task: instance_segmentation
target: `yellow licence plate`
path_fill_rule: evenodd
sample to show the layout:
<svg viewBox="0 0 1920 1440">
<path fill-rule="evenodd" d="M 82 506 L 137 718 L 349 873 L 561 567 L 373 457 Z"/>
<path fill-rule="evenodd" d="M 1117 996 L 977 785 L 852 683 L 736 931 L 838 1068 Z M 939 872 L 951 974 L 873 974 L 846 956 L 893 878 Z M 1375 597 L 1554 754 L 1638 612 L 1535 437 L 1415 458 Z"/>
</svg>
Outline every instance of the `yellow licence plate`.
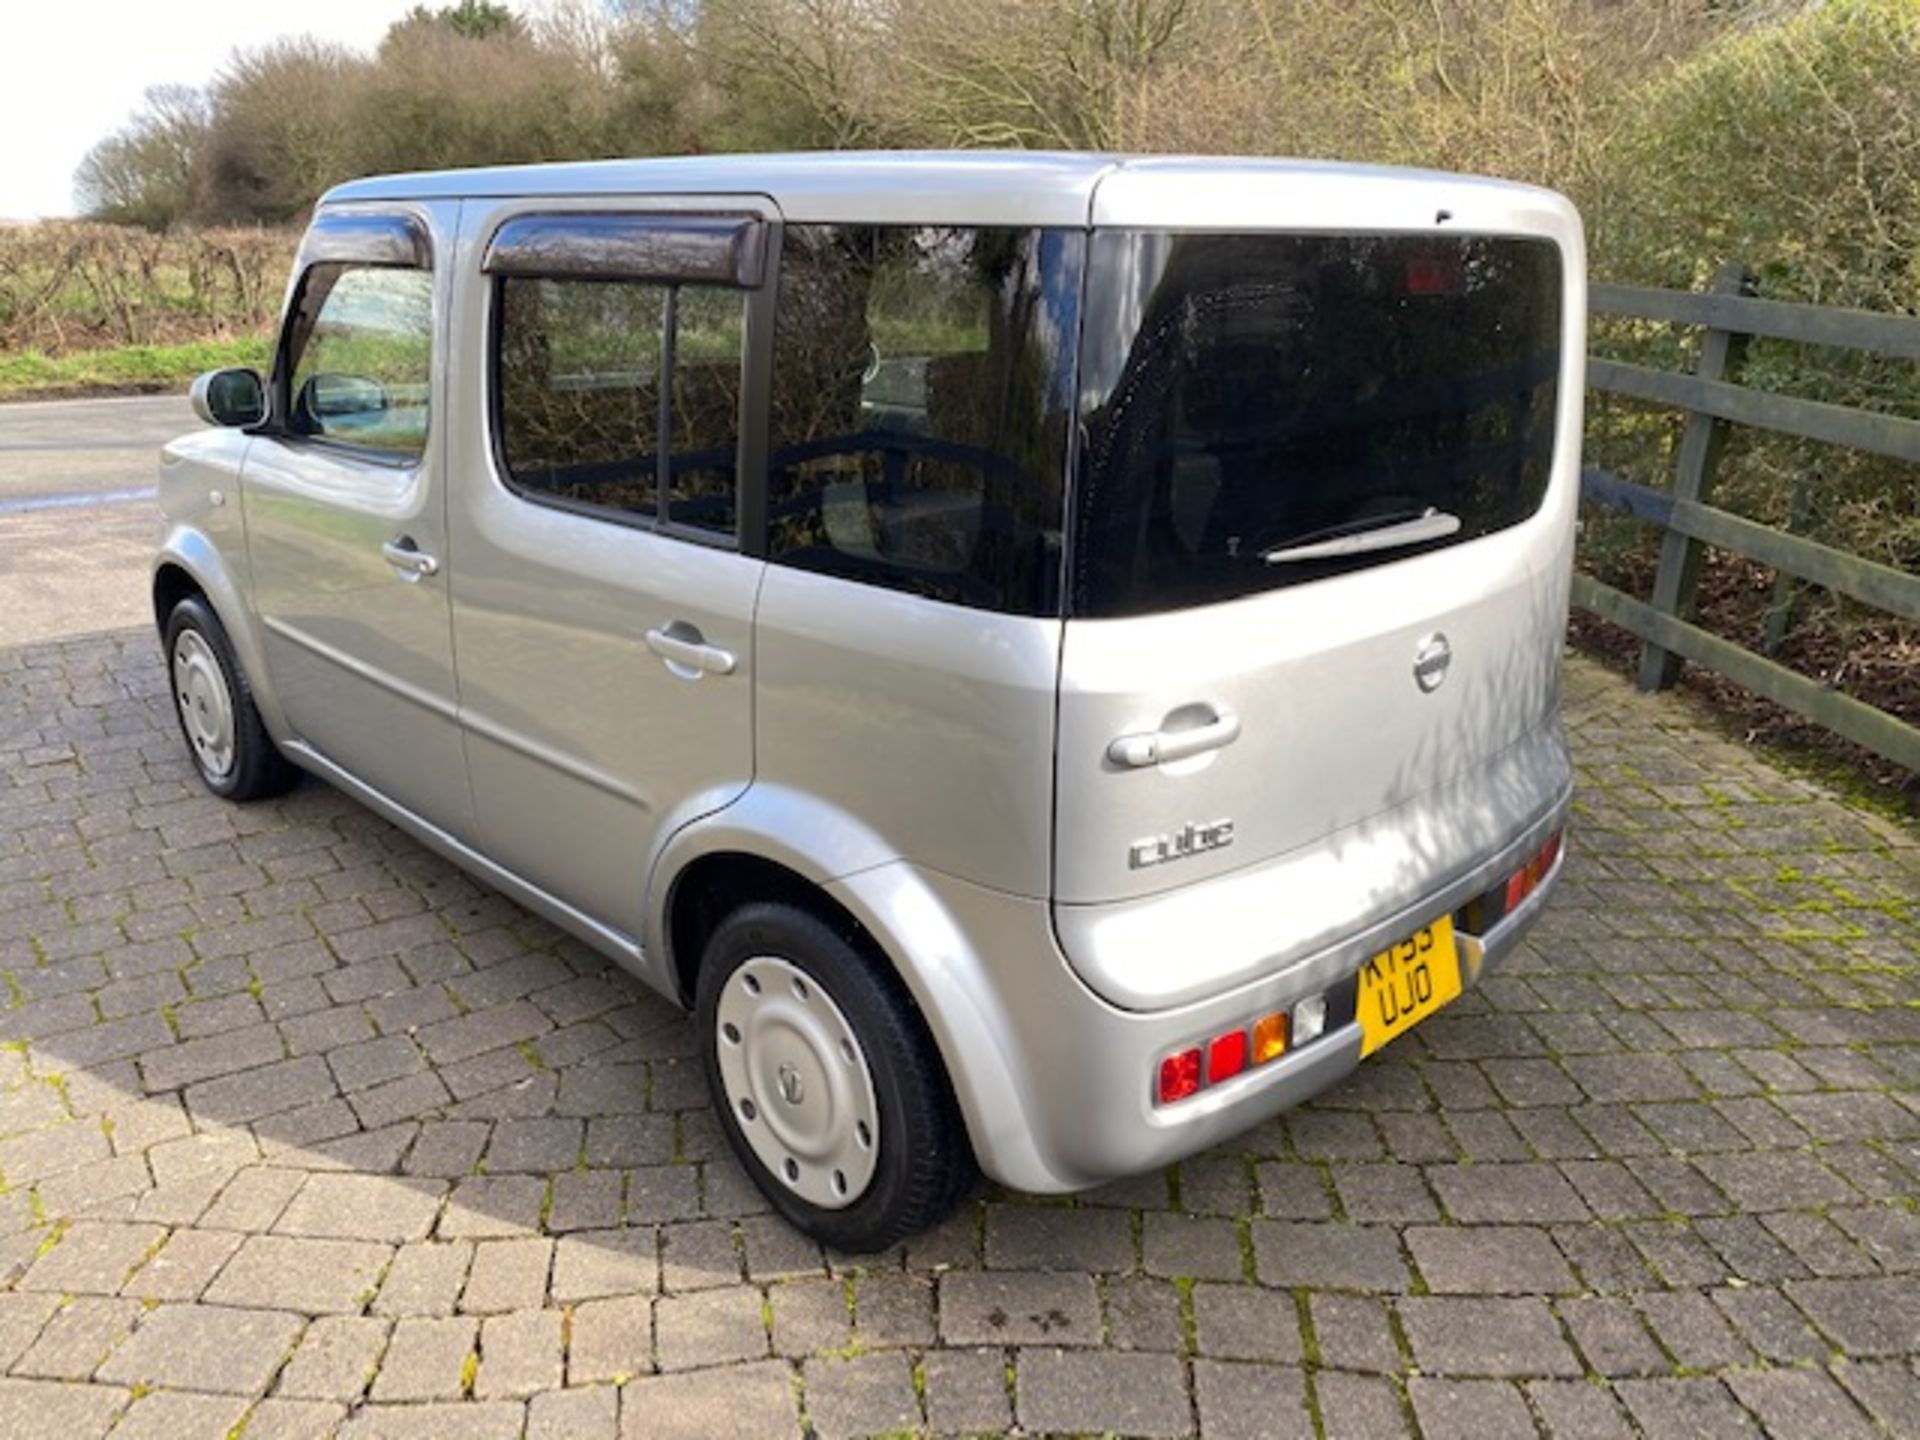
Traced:
<svg viewBox="0 0 1920 1440">
<path fill-rule="evenodd" d="M 1368 961 L 1359 972 L 1357 1010 L 1363 1033 L 1362 1055 L 1371 1054 L 1461 994 L 1460 970 L 1451 916 L 1444 916 Z"/>
</svg>

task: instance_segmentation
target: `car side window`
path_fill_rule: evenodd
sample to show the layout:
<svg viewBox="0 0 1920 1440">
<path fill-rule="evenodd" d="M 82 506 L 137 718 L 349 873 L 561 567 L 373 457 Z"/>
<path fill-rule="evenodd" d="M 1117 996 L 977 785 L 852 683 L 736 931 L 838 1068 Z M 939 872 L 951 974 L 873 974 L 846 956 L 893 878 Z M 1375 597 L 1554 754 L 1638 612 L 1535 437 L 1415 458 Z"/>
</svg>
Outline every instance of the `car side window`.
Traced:
<svg viewBox="0 0 1920 1440">
<path fill-rule="evenodd" d="M 644 517 L 729 536 L 736 530 L 736 476 L 745 300 L 737 289 L 644 281 L 505 276 L 499 280 L 495 378 L 501 456 L 508 479 L 524 495 L 624 517 Z"/>
<path fill-rule="evenodd" d="M 1083 239 L 1072 231 L 940 227 L 791 225 L 785 231 L 775 328 L 768 491 L 769 559 L 973 607 L 1020 614 L 1057 614 L 1061 562 L 1062 503 Z"/>
<path fill-rule="evenodd" d="M 607 510 L 650 516 L 656 514 L 662 344 L 668 290 L 658 285 L 509 278 L 500 283 L 496 370 L 501 447 L 508 474 L 520 490 Z"/>
<path fill-rule="evenodd" d="M 325 262 L 307 269 L 290 323 L 285 424 L 290 432 L 413 461 L 424 454 L 429 423 L 432 331 L 432 274 L 424 269 Z"/>
</svg>

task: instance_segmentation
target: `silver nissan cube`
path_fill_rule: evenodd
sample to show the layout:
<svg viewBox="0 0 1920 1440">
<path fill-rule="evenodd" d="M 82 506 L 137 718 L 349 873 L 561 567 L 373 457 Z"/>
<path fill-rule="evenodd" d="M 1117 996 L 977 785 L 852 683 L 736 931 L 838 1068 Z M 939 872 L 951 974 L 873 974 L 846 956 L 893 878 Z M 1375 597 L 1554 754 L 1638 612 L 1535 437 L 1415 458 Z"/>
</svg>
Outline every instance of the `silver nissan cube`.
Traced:
<svg viewBox="0 0 1920 1440">
<path fill-rule="evenodd" d="M 1576 507 L 1586 305 L 1582 228 L 1566 200 L 1531 187 L 1437 174 L 1252 159 L 879 153 L 651 160 L 423 174 L 350 182 L 324 196 L 298 253 L 271 375 L 222 370 L 194 386 L 204 429 L 165 448 L 153 596 L 185 741 L 208 787 L 237 802 L 272 794 L 312 771 L 693 1011 L 719 1121 L 744 1165 L 793 1224 L 836 1248 L 872 1251 L 937 1220 L 982 1171 L 1023 1191 L 1067 1192 L 1186 1157 L 1321 1091 L 1482 978 L 1534 920 L 1560 874 L 1571 771 L 1557 711 Z"/>
</svg>

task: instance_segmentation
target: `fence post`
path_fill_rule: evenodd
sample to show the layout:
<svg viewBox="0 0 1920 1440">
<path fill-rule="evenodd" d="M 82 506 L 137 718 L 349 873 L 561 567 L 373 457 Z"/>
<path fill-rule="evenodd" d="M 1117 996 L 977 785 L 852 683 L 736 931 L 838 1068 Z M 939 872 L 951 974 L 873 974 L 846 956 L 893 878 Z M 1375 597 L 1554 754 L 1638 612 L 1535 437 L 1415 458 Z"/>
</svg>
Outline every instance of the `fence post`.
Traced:
<svg viewBox="0 0 1920 1440">
<path fill-rule="evenodd" d="M 1781 570 L 1776 572 L 1773 594 L 1764 624 L 1763 652 L 1770 656 L 1777 653 L 1796 618 L 1802 586 L 1791 573 Z M 1813 486 L 1819 479 L 1819 471 L 1810 476 L 1802 470 L 1796 477 L 1790 500 L 1788 533 L 1805 533 L 1812 515 Z"/>
<path fill-rule="evenodd" d="M 1729 427 L 1720 419 L 1689 411 L 1677 452 L 1672 490 L 1675 500 L 1703 502 L 1708 498 Z M 1659 561 L 1650 601 L 1655 610 L 1682 619 L 1691 619 L 1704 547 L 1691 538 L 1669 529 L 1663 534 Z M 1716 381 L 1736 379 L 1748 341 L 1745 334 L 1710 328 L 1703 332 L 1695 375 Z M 1679 676 L 1680 657 L 1649 641 L 1643 644 L 1638 671 L 1638 688 L 1649 691 L 1669 688 Z M 1754 278 L 1743 266 L 1729 262 L 1718 270 L 1710 288 L 1713 293 L 1744 295 L 1754 294 Z"/>
</svg>

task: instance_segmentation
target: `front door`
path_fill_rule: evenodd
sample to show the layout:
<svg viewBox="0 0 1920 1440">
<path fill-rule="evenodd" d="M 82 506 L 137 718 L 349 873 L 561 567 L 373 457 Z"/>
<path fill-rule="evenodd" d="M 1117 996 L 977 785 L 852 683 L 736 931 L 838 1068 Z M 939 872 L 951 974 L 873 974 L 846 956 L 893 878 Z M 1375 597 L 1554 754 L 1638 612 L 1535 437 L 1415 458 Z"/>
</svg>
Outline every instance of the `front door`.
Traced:
<svg viewBox="0 0 1920 1440">
<path fill-rule="evenodd" d="M 390 214 L 347 211 L 321 214 L 304 243 L 275 376 L 274 417 L 248 453 L 242 484 L 253 592 L 265 633 L 268 669 L 297 739 L 384 795 L 455 835 L 471 834 L 470 805 L 457 711 L 449 619 L 447 534 L 440 454 L 446 426 L 434 398 L 436 316 L 446 310 L 449 271 L 433 264 L 433 238 L 452 239 L 459 212 L 457 201 Z"/>
<path fill-rule="evenodd" d="M 482 272 L 457 307 L 454 343 L 480 362 L 461 368 L 452 514 L 454 631 L 479 833 L 487 854 L 564 902 L 633 939 L 642 932 L 647 865 L 658 838 L 736 798 L 752 780 L 752 619 L 763 563 L 740 552 L 741 395 L 753 337 L 764 322 L 762 209 L 755 203 L 704 199 L 699 214 L 590 212 L 547 200 L 534 215 L 506 206 L 472 216 L 462 243 L 462 269 Z"/>
</svg>

